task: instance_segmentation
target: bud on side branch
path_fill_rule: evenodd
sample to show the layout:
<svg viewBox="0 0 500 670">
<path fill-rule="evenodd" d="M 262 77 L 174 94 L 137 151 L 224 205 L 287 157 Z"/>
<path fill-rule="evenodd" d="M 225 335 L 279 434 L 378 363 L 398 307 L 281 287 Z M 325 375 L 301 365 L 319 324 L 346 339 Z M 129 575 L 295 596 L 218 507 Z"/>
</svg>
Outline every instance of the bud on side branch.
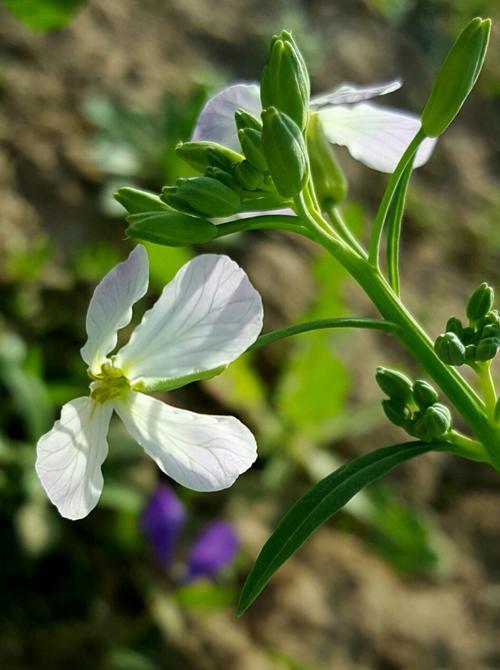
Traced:
<svg viewBox="0 0 500 670">
<path fill-rule="evenodd" d="M 166 246 L 184 246 L 194 244 L 204 244 L 215 238 L 217 234 L 217 227 L 205 219 L 195 217 L 178 212 L 157 212 L 155 213 L 148 213 L 134 214 L 127 217 L 128 227 L 125 232 L 129 237 L 139 240 L 143 240 Z"/>
</svg>

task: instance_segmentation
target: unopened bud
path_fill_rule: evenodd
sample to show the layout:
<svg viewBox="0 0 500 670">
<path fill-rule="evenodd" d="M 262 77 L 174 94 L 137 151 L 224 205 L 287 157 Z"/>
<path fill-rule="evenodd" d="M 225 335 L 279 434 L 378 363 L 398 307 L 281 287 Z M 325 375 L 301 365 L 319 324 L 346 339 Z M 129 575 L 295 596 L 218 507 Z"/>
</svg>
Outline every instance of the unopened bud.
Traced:
<svg viewBox="0 0 500 670">
<path fill-rule="evenodd" d="M 445 331 L 447 332 L 451 332 L 457 335 L 462 340 L 462 334 L 464 329 L 462 323 L 457 317 L 452 317 L 447 321 Z"/>
<path fill-rule="evenodd" d="M 210 164 L 223 169 L 230 170 L 232 166 L 243 159 L 242 155 L 224 146 L 214 142 L 208 141 L 196 141 L 194 142 L 182 142 L 178 144 L 175 150 L 176 154 L 196 170 L 203 173 Z"/>
<path fill-rule="evenodd" d="M 262 125 L 261 121 L 247 111 L 243 109 L 238 109 L 235 113 L 235 121 L 237 129 L 241 130 L 249 128 L 260 131 L 262 130 Z"/>
<path fill-rule="evenodd" d="M 267 164 L 263 153 L 262 144 L 262 135 L 261 131 L 249 128 L 239 130 L 238 136 L 243 153 L 251 165 L 256 169 L 262 172 L 267 171 Z"/>
<path fill-rule="evenodd" d="M 440 438 L 450 430 L 452 421 L 451 415 L 449 409 L 445 406 L 439 403 L 435 403 L 426 409 L 416 420 L 413 426 L 412 433 L 424 441 L 430 441 Z"/>
<path fill-rule="evenodd" d="M 377 368 L 376 375 L 376 381 L 381 390 L 390 398 L 395 398 L 405 403 L 409 402 L 412 398 L 412 382 L 407 376 L 400 372 L 388 369 L 381 366 Z"/>
<path fill-rule="evenodd" d="M 406 427 L 411 418 L 411 411 L 405 403 L 396 398 L 391 398 L 382 401 L 382 407 L 387 418 L 394 424 L 401 427 Z"/>
<path fill-rule="evenodd" d="M 133 187 L 122 187 L 112 196 L 131 214 L 146 212 L 162 211 L 168 209 L 167 205 L 162 201 L 158 195 L 145 190 Z"/>
<path fill-rule="evenodd" d="M 176 183 L 175 192 L 170 191 L 168 188 L 163 190 L 166 202 L 170 202 L 171 197 L 184 203 L 195 211 L 210 217 L 222 217 L 231 216 L 239 211 L 240 203 L 240 199 L 239 195 L 226 185 L 217 180 L 210 177 L 201 176 L 203 177 L 185 178 L 178 179 Z"/>
<path fill-rule="evenodd" d="M 214 239 L 217 233 L 217 227 L 205 219 L 195 217 L 178 212 L 160 212 L 133 214 L 127 217 L 128 227 L 125 232 L 131 238 L 147 241 L 166 246 L 184 246 L 194 244 L 204 244 Z"/>
<path fill-rule="evenodd" d="M 205 176 L 215 179 L 219 181 L 231 189 L 237 189 L 237 184 L 234 176 L 230 173 L 217 167 L 209 166 L 205 171 Z"/>
<path fill-rule="evenodd" d="M 475 322 L 485 317 L 492 307 L 494 300 L 494 289 L 486 283 L 482 283 L 474 292 L 471 296 L 468 302 L 466 312 L 467 316 L 471 322 Z"/>
<path fill-rule="evenodd" d="M 262 113 L 263 125 L 262 144 L 268 167 L 277 190 L 283 197 L 289 198 L 298 194 L 304 186 L 308 175 L 308 160 L 306 146 L 300 129 L 290 117 L 271 106 Z"/>
<path fill-rule="evenodd" d="M 413 397 L 420 410 L 424 410 L 431 405 L 437 402 L 438 398 L 438 394 L 432 385 L 424 380 L 416 380 L 413 385 Z"/>
<path fill-rule="evenodd" d="M 490 337 L 482 339 L 476 346 L 475 355 L 475 360 L 481 362 L 489 361 L 495 357 L 497 353 L 498 349 L 500 345 L 500 340 L 495 337 Z"/>
<path fill-rule="evenodd" d="M 264 179 L 264 174 L 251 165 L 248 160 L 245 160 L 235 166 L 233 173 L 238 184 L 244 189 L 250 191 L 258 190 L 262 184 Z"/>
<path fill-rule="evenodd" d="M 422 114 L 422 129 L 426 135 L 432 137 L 440 135 L 448 126 L 456 116 L 472 89 L 481 71 L 487 49 L 491 24 L 489 19 L 474 18 L 464 29 L 451 48 L 434 82 L 431 93 Z"/>
<path fill-rule="evenodd" d="M 444 363 L 455 366 L 462 365 L 465 361 L 465 346 L 455 334 L 450 332 L 447 332 L 436 339 L 434 347 L 435 351 L 438 356 Z"/>
<path fill-rule="evenodd" d="M 279 36 L 275 36 L 271 43 L 269 59 L 263 70 L 261 81 L 261 100 L 263 108 L 273 106 L 293 119 L 302 132 L 306 127 L 309 113 L 310 87 L 310 81 L 306 65 L 297 45 L 288 31 L 282 31 Z"/>
</svg>

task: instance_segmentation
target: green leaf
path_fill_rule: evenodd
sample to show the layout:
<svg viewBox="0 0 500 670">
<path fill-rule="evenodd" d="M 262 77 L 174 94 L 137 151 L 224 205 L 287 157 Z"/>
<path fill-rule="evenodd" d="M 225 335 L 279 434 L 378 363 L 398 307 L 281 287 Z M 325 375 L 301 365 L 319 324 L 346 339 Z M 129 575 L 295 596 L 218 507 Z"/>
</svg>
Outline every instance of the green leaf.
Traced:
<svg viewBox="0 0 500 670">
<path fill-rule="evenodd" d="M 36 30 L 52 30 L 60 28 L 66 25 L 71 19 L 74 14 L 85 2 L 85 0 L 4 0 L 4 4 L 9 11 L 18 19 L 30 27 Z"/>
<path fill-rule="evenodd" d="M 203 244 L 212 240 L 217 234 L 217 227 L 208 220 L 169 210 L 164 212 L 149 212 L 133 214 L 126 217 L 129 226 L 125 231 L 128 236 L 135 239 L 148 241 L 165 246 L 184 246 L 194 244 Z"/>
<path fill-rule="evenodd" d="M 348 502 L 357 493 L 367 485 L 379 478 L 401 463 L 424 453 L 444 447 L 444 443 L 425 443 L 416 441 L 398 444 L 376 450 L 355 459 L 344 465 L 326 477 L 315 485 L 289 509 L 261 551 L 243 587 L 236 614 L 241 615 L 255 600 L 278 569 L 294 554 L 310 535 Z"/>
<path fill-rule="evenodd" d="M 387 267 L 389 283 L 398 296 L 400 291 L 399 266 L 399 251 L 401 230 L 407 191 L 413 168 L 414 156 L 406 166 L 396 187 L 394 194 L 387 216 Z"/>
</svg>

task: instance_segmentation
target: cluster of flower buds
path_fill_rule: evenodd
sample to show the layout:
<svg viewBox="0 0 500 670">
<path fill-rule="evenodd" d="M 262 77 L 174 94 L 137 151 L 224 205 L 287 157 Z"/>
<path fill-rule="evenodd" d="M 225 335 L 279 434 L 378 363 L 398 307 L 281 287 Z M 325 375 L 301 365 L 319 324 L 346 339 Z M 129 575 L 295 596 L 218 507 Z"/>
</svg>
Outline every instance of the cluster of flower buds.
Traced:
<svg viewBox="0 0 500 670">
<path fill-rule="evenodd" d="M 500 346 L 500 316 L 497 311 L 492 309 L 494 298 L 494 291 L 488 284 L 482 283 L 474 292 L 468 301 L 466 313 L 470 324 L 465 327 L 457 317 L 450 318 L 446 325 L 446 332 L 438 337 L 435 342 L 435 350 L 440 359 L 450 365 L 457 366 L 468 364 L 472 366 L 489 361 L 495 357 Z"/>
<path fill-rule="evenodd" d="M 441 438 L 450 430 L 452 421 L 450 413 L 447 407 L 438 402 L 438 395 L 435 389 L 425 380 L 417 380 L 413 383 L 407 376 L 402 373 L 382 367 L 378 367 L 376 375 L 376 380 L 380 388 L 388 397 L 382 403 L 385 414 L 392 423 L 403 428 L 412 436 L 425 441 L 433 441 Z"/>
<path fill-rule="evenodd" d="M 180 534 L 187 520 L 186 509 L 169 486 L 162 484 L 154 491 L 143 512 L 141 522 L 142 528 L 150 543 L 159 566 L 164 569 L 169 569 L 174 560 Z M 190 546 L 186 556 L 182 561 L 184 565 L 181 576 L 184 583 L 200 578 L 213 578 L 233 561 L 238 551 L 239 542 L 235 530 L 232 525 L 224 521 L 216 520 L 208 523 Z"/>
</svg>

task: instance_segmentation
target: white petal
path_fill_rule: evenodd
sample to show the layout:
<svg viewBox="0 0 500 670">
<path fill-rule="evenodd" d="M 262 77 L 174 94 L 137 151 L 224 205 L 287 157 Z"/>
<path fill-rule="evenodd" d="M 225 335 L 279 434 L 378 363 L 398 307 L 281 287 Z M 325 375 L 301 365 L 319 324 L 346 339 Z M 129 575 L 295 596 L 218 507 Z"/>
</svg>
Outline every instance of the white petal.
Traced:
<svg viewBox="0 0 500 670">
<path fill-rule="evenodd" d="M 257 84 L 252 83 L 248 84 L 238 84 L 227 87 L 207 101 L 197 121 L 192 137 L 192 141 L 205 140 L 214 141 L 236 151 L 242 151 L 238 139 L 234 116 L 235 111 L 241 108 L 259 118 L 262 109 L 260 99 L 260 90 Z"/>
<path fill-rule="evenodd" d="M 349 83 L 344 83 L 337 87 L 332 91 L 328 93 L 315 96 L 311 99 L 311 108 L 315 110 L 327 106 L 341 105 L 346 104 L 358 103 L 365 100 L 391 93 L 401 88 L 402 82 L 398 79 L 393 81 L 367 86 L 359 86 Z"/>
<path fill-rule="evenodd" d="M 114 267 L 101 281 L 97 286 L 91 299 L 86 319 L 87 341 L 81 351 L 82 358 L 90 367 L 93 372 L 98 372 L 108 353 L 112 351 L 116 345 L 117 339 L 117 331 L 128 324 L 132 316 L 132 305 L 146 293 L 148 285 L 148 259 L 146 251 L 142 245 L 138 245 L 131 253 L 127 260 Z"/>
<path fill-rule="evenodd" d="M 236 418 L 229 416 L 211 416 L 199 414 L 172 407 L 152 397 L 140 393 L 133 392 L 115 402 L 116 410 L 130 434 L 154 460 L 162 471 L 182 485 L 197 491 L 214 491 L 227 488 L 233 484 L 237 477 L 248 469 L 256 459 L 256 444 L 252 433 Z"/>
<path fill-rule="evenodd" d="M 56 421 L 52 429 L 40 438 L 37 445 L 36 472 L 48 496 L 63 517 L 75 520 L 85 517 L 96 505 L 102 492 L 103 482 L 101 467 L 108 453 L 107 434 L 113 408 L 110 403 L 96 403 L 88 397 L 79 397 L 63 406 L 60 420 Z"/>
<path fill-rule="evenodd" d="M 148 386 L 156 379 L 176 379 L 225 366 L 239 356 L 254 342 L 261 330 L 263 314 L 261 298 L 250 282 L 245 272 L 233 261 L 226 256 L 206 254 L 195 258 L 183 266 L 172 281 L 165 287 L 162 294 L 152 309 L 145 313 L 142 321 L 132 335 L 129 342 L 117 354 L 116 363 L 134 384 L 139 379 Z"/>
<path fill-rule="evenodd" d="M 369 104 L 361 104 L 353 106 L 336 106 L 318 112 L 327 137 L 331 142 L 347 147 L 351 155 L 369 167 L 383 172 L 392 173 L 405 150 L 421 126 L 419 118 L 411 114 L 380 106 Z M 429 158 L 436 142 L 435 138 L 426 138 L 416 154 L 414 168 L 423 165 Z"/>
</svg>

